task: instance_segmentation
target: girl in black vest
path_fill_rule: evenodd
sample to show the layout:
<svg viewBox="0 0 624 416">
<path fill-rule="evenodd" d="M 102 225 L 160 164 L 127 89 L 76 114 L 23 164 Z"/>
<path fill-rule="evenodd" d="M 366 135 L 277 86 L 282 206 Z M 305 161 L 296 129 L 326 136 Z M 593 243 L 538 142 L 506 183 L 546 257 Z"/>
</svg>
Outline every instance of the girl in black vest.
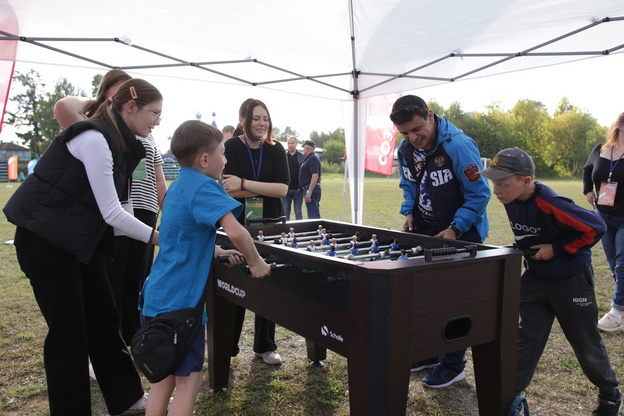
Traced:
<svg viewBox="0 0 624 416">
<path fill-rule="evenodd" d="M 132 172 L 145 155 L 145 150 L 136 135 L 147 136 L 159 122 L 162 109 L 162 96 L 155 87 L 143 80 L 133 78 L 123 83 L 112 97 L 101 105 L 92 119 L 73 124 L 56 137 L 36 166 L 33 174 L 24 181 L 5 206 L 4 212 L 10 222 L 16 225 L 15 245 L 20 266 L 30 281 L 37 301 L 49 328 L 44 347 L 44 358 L 51 415 L 91 415 L 88 360 L 91 359 L 98 383 L 110 414 L 132 414 L 144 411 L 145 399 L 141 381 L 119 332 L 119 318 L 105 269 L 105 253 L 112 252 L 113 229 L 139 241 L 158 243 L 158 234 L 123 209 L 119 201 L 127 201 Z"/>
</svg>

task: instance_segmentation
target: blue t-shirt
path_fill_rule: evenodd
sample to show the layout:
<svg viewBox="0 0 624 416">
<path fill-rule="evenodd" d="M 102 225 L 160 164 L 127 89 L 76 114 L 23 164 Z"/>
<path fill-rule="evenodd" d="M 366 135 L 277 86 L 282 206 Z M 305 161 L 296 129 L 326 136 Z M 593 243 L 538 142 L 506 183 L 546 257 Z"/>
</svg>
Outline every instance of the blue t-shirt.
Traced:
<svg viewBox="0 0 624 416">
<path fill-rule="evenodd" d="M 190 168 L 180 168 L 179 177 L 169 187 L 162 212 L 159 240 L 160 247 L 150 273 L 143 287 L 143 315 L 152 317 L 162 313 L 194 306 L 198 304 L 206 284 L 214 252 L 218 221 L 230 211 L 236 218 L 242 209 L 242 205 L 227 194 L 217 181 Z"/>
</svg>

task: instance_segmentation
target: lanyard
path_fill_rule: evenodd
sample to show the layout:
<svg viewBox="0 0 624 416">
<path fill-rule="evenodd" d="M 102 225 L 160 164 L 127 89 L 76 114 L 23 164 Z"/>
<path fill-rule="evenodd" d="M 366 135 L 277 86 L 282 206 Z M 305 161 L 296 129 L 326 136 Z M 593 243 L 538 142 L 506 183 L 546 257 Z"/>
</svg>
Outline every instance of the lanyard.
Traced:
<svg viewBox="0 0 624 416">
<path fill-rule="evenodd" d="M 615 163 L 614 165 L 613 160 L 613 147 L 612 146 L 611 151 L 610 166 L 610 170 L 608 178 L 608 182 L 611 182 L 611 177 L 613 172 L 617 165 L 624 155 L 624 153 L 622 153 L 620 157 Z"/>
<path fill-rule="evenodd" d="M 251 151 L 246 139 L 245 134 L 243 134 L 243 138 L 248 151 L 253 171 L 253 179 L 254 181 L 258 181 L 258 180 L 260 173 L 262 162 L 263 146 L 264 142 L 261 142 L 260 151 L 259 164 L 257 172 L 256 171 L 255 165 Z"/>
</svg>

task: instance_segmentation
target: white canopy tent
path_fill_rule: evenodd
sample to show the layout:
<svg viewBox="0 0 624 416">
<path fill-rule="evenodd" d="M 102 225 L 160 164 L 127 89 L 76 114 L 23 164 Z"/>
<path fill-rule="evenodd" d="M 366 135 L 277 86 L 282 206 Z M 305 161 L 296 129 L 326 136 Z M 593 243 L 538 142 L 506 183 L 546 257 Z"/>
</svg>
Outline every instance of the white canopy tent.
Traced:
<svg viewBox="0 0 624 416">
<path fill-rule="evenodd" d="M 23 62 L 113 68 L 213 82 L 248 85 L 250 89 L 266 87 L 285 92 L 340 100 L 346 103 L 349 122 L 345 129 L 353 222 L 361 224 L 366 133 L 366 98 L 382 94 L 413 90 L 434 85 L 596 57 L 597 66 L 607 56 L 621 52 L 624 45 L 624 6 L 620 0 L 489 0 L 467 2 L 460 0 L 317 0 L 308 2 L 244 0 L 184 0 L 173 2 L 167 0 L 86 2 L 75 0 L 0 0 L 0 52 L 12 43 L 18 43 L 16 61 Z M 4 24 L 12 13 L 16 14 L 17 34 Z"/>
</svg>

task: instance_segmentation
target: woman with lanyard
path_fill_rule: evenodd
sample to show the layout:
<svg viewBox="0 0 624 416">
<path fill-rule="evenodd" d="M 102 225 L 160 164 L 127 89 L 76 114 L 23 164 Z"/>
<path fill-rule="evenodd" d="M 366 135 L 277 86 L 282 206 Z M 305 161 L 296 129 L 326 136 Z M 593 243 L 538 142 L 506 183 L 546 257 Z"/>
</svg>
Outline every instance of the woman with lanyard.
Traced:
<svg viewBox="0 0 624 416">
<path fill-rule="evenodd" d="M 613 275 L 615 287 L 611 305 L 611 310 L 598 321 L 598 329 L 605 331 L 614 331 L 622 329 L 622 310 L 624 306 L 624 163 L 620 163 L 624 155 L 624 113 L 621 113 L 608 130 L 607 135 L 607 142 L 598 144 L 594 147 L 583 170 L 583 191 L 587 200 L 603 219 L 607 226 L 607 230 L 601 241 L 606 258 Z"/>
<path fill-rule="evenodd" d="M 262 101 L 255 99 L 247 99 L 241 106 L 239 112 L 239 124 L 232 137 L 225 142 L 225 155 L 227 163 L 223 171 L 222 185 L 227 193 L 244 205 L 244 209 L 238 219 L 244 226 L 246 219 L 261 218 L 277 218 L 283 215 L 283 207 L 281 199 L 288 192 L 289 174 L 284 147 L 280 143 L 271 140 L 272 124 L 268 109 Z M 256 315 L 253 352 L 268 364 L 278 365 L 282 362 L 280 355 L 276 353 L 275 332 L 275 323 Z M 246 309 L 239 306 L 237 312 L 232 356 L 236 356 L 239 351 L 238 343 L 241 333 Z"/>
</svg>

